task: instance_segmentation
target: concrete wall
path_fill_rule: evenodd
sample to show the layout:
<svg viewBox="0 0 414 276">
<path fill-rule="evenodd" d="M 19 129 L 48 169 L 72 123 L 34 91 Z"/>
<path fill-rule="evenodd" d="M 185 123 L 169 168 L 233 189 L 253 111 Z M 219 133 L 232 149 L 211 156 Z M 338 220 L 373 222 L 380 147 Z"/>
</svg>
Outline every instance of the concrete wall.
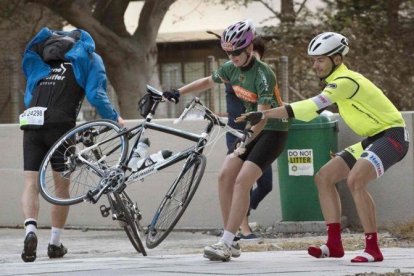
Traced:
<svg viewBox="0 0 414 276">
<path fill-rule="evenodd" d="M 405 159 L 392 168 L 381 178 L 370 184 L 370 190 L 376 202 L 379 226 L 384 226 L 396 223 L 402 223 L 413 220 L 414 216 L 413 151 L 411 147 Z M 23 188 L 22 157 L 22 134 L 17 125 L 0 125 L 0 185 L 1 189 L 0 198 L 0 226 L 13 226 L 22 225 L 23 217 L 20 206 L 20 198 Z M 216 142 L 206 148 L 207 164 L 205 175 L 193 200 L 176 228 L 184 229 L 203 229 L 220 228 L 222 224 L 217 195 L 217 176 L 226 151 L 224 140 L 224 132 L 217 129 L 214 135 Z M 128 187 L 128 191 L 132 198 L 136 199 L 143 212 L 143 224 L 148 225 L 159 203 L 177 172 L 177 168 L 169 168 L 162 172 L 149 177 L 143 182 L 137 182 Z M 94 227 L 116 227 L 115 223 L 109 218 L 102 218 L 99 211 L 100 204 L 107 204 L 106 198 L 102 197 L 96 205 L 85 203 L 72 206 L 67 224 L 71 226 Z M 263 226 L 271 226 L 282 220 L 278 182 L 277 165 L 276 161 L 273 165 L 274 177 L 274 189 L 262 202 L 257 211 L 252 212 L 251 221 L 256 221 Z M 178 150 L 187 147 L 188 143 L 172 136 L 164 136 L 149 130 L 147 133 L 152 143 L 151 150 L 166 149 Z M 358 224 L 358 219 L 349 193 L 344 182 L 338 185 L 343 201 L 344 215 L 348 217 L 348 221 L 352 224 Z M 359 140 L 340 120 L 338 141 L 340 149 Z M 41 198 L 41 207 L 39 221 L 41 226 L 50 226 L 49 216 L 50 204 Z M 201 121 L 188 121 L 180 123 L 179 128 L 196 132 L 202 129 L 205 124 Z M 413 138 L 413 112 L 403 113 L 410 135 Z M 162 124 L 176 127 L 171 120 L 157 120 Z M 127 126 L 135 125 L 138 121 L 128 121 Z"/>
<path fill-rule="evenodd" d="M 369 189 L 374 199 L 377 210 L 377 221 L 380 226 L 389 226 L 414 221 L 414 170 L 413 135 L 414 122 L 413 119 L 413 112 L 403 112 L 403 116 L 406 122 L 407 128 L 410 138 L 410 147 L 408 152 L 404 159 L 392 167 L 380 178 L 369 184 Z M 340 183 L 338 187 L 340 191 L 342 200 L 342 206 L 345 214 L 348 218 L 349 224 L 359 224 L 357 214 L 351 197 L 345 183 Z M 340 149 L 352 144 L 360 140 L 360 138 L 354 134 L 344 124 L 340 119 L 340 131 L 338 139 L 338 144 Z"/>
</svg>

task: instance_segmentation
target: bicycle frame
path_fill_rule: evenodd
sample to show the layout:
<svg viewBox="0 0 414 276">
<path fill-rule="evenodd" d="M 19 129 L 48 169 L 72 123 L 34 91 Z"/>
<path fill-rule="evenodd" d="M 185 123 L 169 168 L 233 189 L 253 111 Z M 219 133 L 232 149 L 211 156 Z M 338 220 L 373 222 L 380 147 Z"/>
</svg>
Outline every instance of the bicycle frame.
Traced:
<svg viewBox="0 0 414 276">
<path fill-rule="evenodd" d="M 156 123 L 144 122 L 144 123 L 129 130 L 133 131 L 134 129 L 141 128 L 136 135 L 137 136 L 135 140 L 134 145 L 129 153 L 129 157 L 124 161 L 124 165 L 128 163 L 145 129 L 149 129 L 173 135 L 191 141 L 196 142 L 196 145 L 189 147 L 182 151 L 176 153 L 164 160 L 156 163 L 150 166 L 132 173 L 131 175 L 126 178 L 125 183 L 127 184 L 133 181 L 137 180 L 141 180 L 145 178 L 145 177 L 170 166 L 178 162 L 183 160 L 193 153 L 196 152 L 200 154 L 203 152 L 203 148 L 207 141 L 206 138 L 211 131 L 213 124 L 212 122 L 209 122 L 204 132 L 200 135 L 186 131 L 173 128 L 157 124 Z"/>
<path fill-rule="evenodd" d="M 124 135 L 125 135 L 129 141 L 131 138 L 136 137 L 132 148 L 130 149 L 126 159 L 121 161 L 119 166 L 121 170 L 125 172 L 129 169 L 127 165 L 145 129 L 149 129 L 173 135 L 196 143 L 196 144 L 186 149 L 176 153 L 164 160 L 132 173 L 124 178 L 124 183 L 127 185 L 137 180 L 142 180 L 146 177 L 157 172 L 158 171 L 173 165 L 189 157 L 190 155 L 195 153 L 202 154 L 205 145 L 208 139 L 206 139 L 213 128 L 215 122 L 209 121 L 205 129 L 201 134 L 197 134 L 187 131 L 177 129 L 146 121 L 138 125 L 129 129 L 122 131 L 116 135 L 93 145 L 85 148 L 77 154 L 78 158 L 100 177 L 103 178 L 102 183 L 97 190 L 90 192 L 88 197 L 86 200 L 96 203 L 102 195 L 112 184 L 110 181 L 105 181 L 105 173 L 108 168 L 102 169 L 98 164 L 106 158 L 103 155 L 94 165 L 82 156 L 87 152 L 92 151 L 96 148 L 117 138 Z"/>
<path fill-rule="evenodd" d="M 77 154 L 82 163 L 86 164 L 92 171 L 102 178 L 101 183 L 96 190 L 90 192 L 86 200 L 91 200 L 94 204 L 98 201 L 102 194 L 106 193 L 109 187 L 114 187 L 113 182 L 106 179 L 113 175 L 106 175 L 108 168 L 100 168 L 101 161 L 105 160 L 106 156 L 102 156 L 97 162 L 91 163 L 82 156 L 87 152 L 92 151 L 96 148 L 121 136 L 125 136 L 129 140 L 136 137 L 132 147 L 127 154 L 125 159 L 121 161 L 118 168 L 116 168 L 115 175 L 121 170 L 123 173 L 123 187 L 135 181 L 140 180 L 163 169 L 173 165 L 187 158 L 193 153 L 202 154 L 204 147 L 207 143 L 207 139 L 215 124 L 216 125 L 223 127 L 229 132 L 240 138 L 245 138 L 243 133 L 228 126 L 217 117 L 200 102 L 198 98 L 194 98 L 182 113 L 178 121 L 180 121 L 186 116 L 189 111 L 198 105 L 203 108 L 202 112 L 205 112 L 204 119 L 208 120 L 207 126 L 201 134 L 197 134 L 187 131 L 165 126 L 151 122 L 154 113 L 158 105 L 161 101 L 160 92 L 149 86 L 147 91 L 154 94 L 156 98 L 150 112 L 146 117 L 144 122 L 129 129 L 124 130 L 115 135 L 89 147 L 85 148 Z M 141 137 L 147 128 L 158 132 L 165 133 L 185 139 L 197 143 L 194 145 L 176 153 L 164 160 L 151 165 L 141 170 L 134 172 L 127 176 L 124 175 L 129 169 L 127 164 L 132 157 L 133 153 L 137 146 Z M 119 147 L 115 147 L 108 155 L 114 151 Z M 115 189 L 120 188 L 116 185 Z"/>
<path fill-rule="evenodd" d="M 210 134 L 215 124 L 225 128 L 225 130 L 240 138 L 244 138 L 244 134 L 242 134 L 238 131 L 228 126 L 224 123 L 218 120 L 216 122 L 207 116 L 212 116 L 212 113 L 207 112 L 203 119 L 209 118 L 206 128 L 200 135 L 186 131 L 173 128 L 150 122 L 152 118 L 151 112 L 147 117 L 145 122 L 140 125 L 128 130 L 131 134 L 135 129 L 141 128 L 134 136 L 138 135 L 129 154 L 123 165 L 127 164 L 139 142 L 141 136 L 146 128 L 180 137 L 197 143 L 197 144 L 173 155 L 165 160 L 152 165 L 142 170 L 140 170 L 132 174 L 126 179 L 126 183 L 130 180 L 132 181 L 142 179 L 147 176 L 172 165 L 186 158 L 195 151 L 200 154 L 202 153 L 207 140 L 208 135 Z M 195 98 L 185 110 L 180 118 L 185 116 L 191 108 L 194 108 L 196 104 L 201 104 L 198 98 Z M 157 101 L 155 104 L 155 108 L 158 103 Z"/>
</svg>

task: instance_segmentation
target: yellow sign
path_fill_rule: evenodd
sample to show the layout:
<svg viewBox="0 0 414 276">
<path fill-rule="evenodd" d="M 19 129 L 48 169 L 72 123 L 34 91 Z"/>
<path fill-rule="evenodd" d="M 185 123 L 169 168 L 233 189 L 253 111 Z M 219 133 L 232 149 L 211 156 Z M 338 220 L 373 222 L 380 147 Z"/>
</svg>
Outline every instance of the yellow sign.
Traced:
<svg viewBox="0 0 414 276">
<path fill-rule="evenodd" d="M 288 161 L 289 175 L 297 176 L 310 175 L 310 176 L 314 174 L 313 157 L 313 150 L 311 149 L 289 149 L 291 150 L 287 150 L 288 157 Z"/>
</svg>

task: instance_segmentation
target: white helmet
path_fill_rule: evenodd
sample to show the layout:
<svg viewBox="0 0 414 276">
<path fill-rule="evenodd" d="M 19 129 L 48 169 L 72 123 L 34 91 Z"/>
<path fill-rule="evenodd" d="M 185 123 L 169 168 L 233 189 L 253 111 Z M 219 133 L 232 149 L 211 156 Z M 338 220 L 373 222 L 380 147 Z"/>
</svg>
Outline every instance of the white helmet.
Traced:
<svg viewBox="0 0 414 276">
<path fill-rule="evenodd" d="M 332 32 L 325 32 L 314 37 L 309 44 L 308 49 L 308 56 L 331 56 L 335 54 L 339 54 L 344 56 L 349 52 L 348 42 L 347 38 L 342 35 L 338 33 Z"/>
</svg>

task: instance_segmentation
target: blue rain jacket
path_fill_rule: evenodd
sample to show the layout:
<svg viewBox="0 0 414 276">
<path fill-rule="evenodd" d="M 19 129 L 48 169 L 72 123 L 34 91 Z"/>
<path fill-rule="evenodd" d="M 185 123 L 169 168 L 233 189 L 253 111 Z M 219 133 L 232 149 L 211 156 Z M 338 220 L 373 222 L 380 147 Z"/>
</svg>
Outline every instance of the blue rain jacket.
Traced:
<svg viewBox="0 0 414 276">
<path fill-rule="evenodd" d="M 86 98 L 91 105 L 95 107 L 98 113 L 102 118 L 116 121 L 119 117 L 118 113 L 110 102 L 106 92 L 107 86 L 107 81 L 105 69 L 102 59 L 95 51 L 95 43 L 89 33 L 83 30 L 78 29 L 80 32 L 80 39 L 74 45 L 65 55 L 65 59 L 71 62 L 73 67 L 75 78 L 79 86 L 84 89 Z M 25 50 L 23 60 L 23 68 L 24 74 L 27 80 L 26 88 L 24 98 L 24 105 L 28 108 L 32 98 L 32 94 L 38 82 L 49 75 L 51 71 L 50 66 L 44 62 L 41 56 L 33 49 L 33 45 L 43 42 L 50 37 L 53 33 L 66 34 L 71 32 L 49 30 L 49 28 L 42 28 L 39 32 L 29 43 Z"/>
</svg>

